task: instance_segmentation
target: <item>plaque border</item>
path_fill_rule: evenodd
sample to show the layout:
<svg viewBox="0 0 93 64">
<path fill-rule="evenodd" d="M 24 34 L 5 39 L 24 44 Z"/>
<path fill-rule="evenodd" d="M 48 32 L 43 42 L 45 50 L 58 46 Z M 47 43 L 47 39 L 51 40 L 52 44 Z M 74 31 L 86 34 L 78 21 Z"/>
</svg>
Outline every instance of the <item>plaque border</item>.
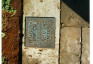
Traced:
<svg viewBox="0 0 93 64">
<path fill-rule="evenodd" d="M 55 42 L 56 38 L 56 18 L 54 17 L 32 17 L 26 16 L 25 19 L 25 27 L 24 31 L 25 29 L 24 34 L 25 34 L 24 37 L 24 45 L 25 47 L 38 48 L 55 48 L 55 44 L 56 40 Z M 55 25 L 54 28 L 55 29 L 54 36 L 54 46 L 52 47 L 42 47 L 30 46 L 26 46 L 26 18 L 51 18 L 55 19 L 54 24 Z"/>
</svg>

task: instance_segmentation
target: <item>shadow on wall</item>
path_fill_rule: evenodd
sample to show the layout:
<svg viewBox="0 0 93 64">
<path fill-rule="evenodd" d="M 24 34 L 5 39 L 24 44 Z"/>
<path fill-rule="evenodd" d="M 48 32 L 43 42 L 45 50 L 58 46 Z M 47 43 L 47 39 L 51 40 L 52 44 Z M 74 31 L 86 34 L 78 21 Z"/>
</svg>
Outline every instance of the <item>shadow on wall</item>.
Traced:
<svg viewBox="0 0 93 64">
<path fill-rule="evenodd" d="M 89 23 L 89 0 L 61 0 L 66 4 L 73 10 L 78 14 L 85 20 Z"/>
</svg>

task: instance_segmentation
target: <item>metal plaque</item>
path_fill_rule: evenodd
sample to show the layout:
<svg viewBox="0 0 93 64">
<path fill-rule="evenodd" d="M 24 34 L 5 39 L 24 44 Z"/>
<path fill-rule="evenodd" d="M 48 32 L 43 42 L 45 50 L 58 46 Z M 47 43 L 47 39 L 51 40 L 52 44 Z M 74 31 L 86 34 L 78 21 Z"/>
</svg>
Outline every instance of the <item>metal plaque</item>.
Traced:
<svg viewBox="0 0 93 64">
<path fill-rule="evenodd" d="M 55 46 L 55 20 L 56 22 L 55 18 L 51 17 L 53 18 L 49 17 L 51 18 L 43 17 L 38 17 L 40 18 L 35 17 L 37 18 L 33 17 L 26 17 L 25 20 L 25 46 L 28 47 L 32 47 L 45 48 L 54 48 Z"/>
</svg>

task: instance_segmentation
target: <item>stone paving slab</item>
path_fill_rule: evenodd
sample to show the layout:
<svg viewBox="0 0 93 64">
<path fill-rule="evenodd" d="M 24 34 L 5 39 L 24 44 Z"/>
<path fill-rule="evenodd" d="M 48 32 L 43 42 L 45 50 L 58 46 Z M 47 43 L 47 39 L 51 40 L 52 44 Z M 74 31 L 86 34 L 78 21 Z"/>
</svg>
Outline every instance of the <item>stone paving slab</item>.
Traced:
<svg viewBox="0 0 93 64">
<path fill-rule="evenodd" d="M 23 10 L 24 14 L 23 15 L 23 34 L 25 34 L 25 17 L 55 17 L 56 18 L 56 22 L 55 37 L 55 48 L 39 48 L 25 47 L 24 44 L 24 37 L 25 39 L 24 35 L 23 37 L 22 52 L 24 52 L 22 58 L 22 60 L 23 64 L 38 64 L 36 63 L 41 64 L 58 64 L 59 63 L 58 58 L 59 60 L 59 38 L 60 24 L 60 0 L 24 0 L 23 3 L 24 3 L 23 6 L 24 4 Z M 26 56 L 27 60 L 25 58 Z"/>
<path fill-rule="evenodd" d="M 61 11 L 61 19 L 62 27 L 89 27 L 89 25 L 87 21 L 86 21 L 75 12 L 73 11 L 75 10 L 73 10 L 67 5 L 63 2 L 62 1 L 61 8 L 62 6 Z"/>
<path fill-rule="evenodd" d="M 61 36 L 60 49 L 60 64 L 80 64 L 80 60 L 81 48 L 81 28 L 69 27 L 65 27 L 61 29 Z"/>
<path fill-rule="evenodd" d="M 82 48 L 82 64 L 90 64 L 90 29 L 88 28 L 83 28 L 82 31 L 82 45 L 83 43 Z"/>
</svg>

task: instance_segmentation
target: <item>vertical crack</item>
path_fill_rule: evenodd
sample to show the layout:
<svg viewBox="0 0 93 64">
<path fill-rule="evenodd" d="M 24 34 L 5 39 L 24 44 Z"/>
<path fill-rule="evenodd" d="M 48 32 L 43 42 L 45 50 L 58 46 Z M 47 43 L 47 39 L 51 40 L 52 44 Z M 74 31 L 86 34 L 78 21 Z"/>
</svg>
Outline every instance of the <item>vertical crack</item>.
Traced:
<svg viewBox="0 0 93 64">
<path fill-rule="evenodd" d="M 18 64 L 22 64 L 22 41 L 23 33 L 22 35 L 23 28 L 22 30 L 23 22 L 23 0 L 21 0 L 21 5 L 22 3 L 21 8 L 21 13 L 19 22 L 20 28 L 20 32 L 19 37 L 20 35 L 19 46 L 19 53 L 18 60 Z"/>
<path fill-rule="evenodd" d="M 82 39 L 82 26 L 81 28 L 81 49 L 80 60 L 80 64 L 82 64 L 82 59 L 81 61 L 82 57 L 82 44 L 83 46 Z"/>
<path fill-rule="evenodd" d="M 62 29 L 61 25 L 62 27 L 61 22 L 61 10 L 62 0 L 60 0 L 60 25 L 59 36 L 59 57 L 58 64 L 60 64 L 60 48 L 61 36 L 61 27 Z"/>
</svg>

